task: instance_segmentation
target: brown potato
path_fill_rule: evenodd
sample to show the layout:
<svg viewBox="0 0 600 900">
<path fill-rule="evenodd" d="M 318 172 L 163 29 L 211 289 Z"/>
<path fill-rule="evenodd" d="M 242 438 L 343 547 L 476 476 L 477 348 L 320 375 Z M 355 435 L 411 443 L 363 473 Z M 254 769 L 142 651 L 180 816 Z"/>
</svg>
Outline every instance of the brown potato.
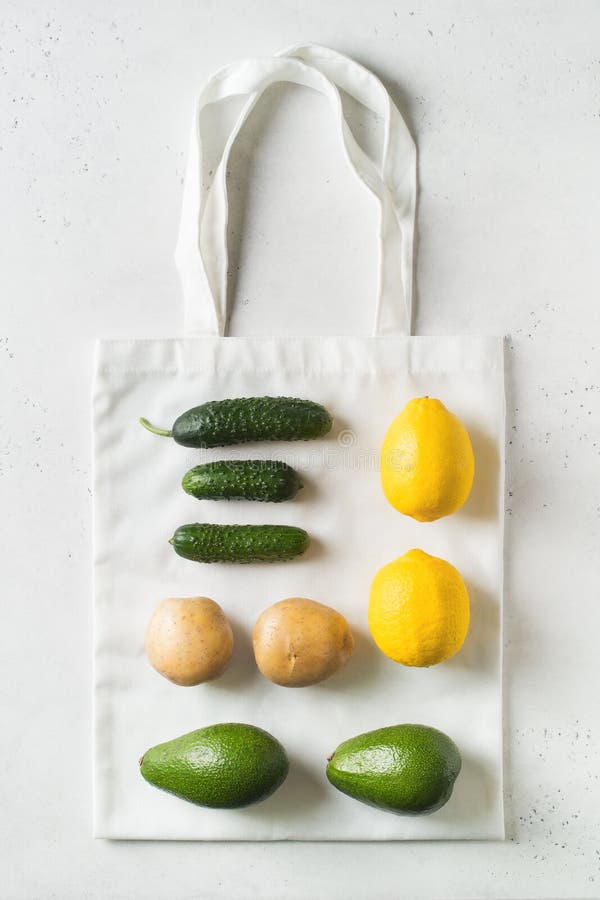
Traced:
<svg viewBox="0 0 600 900">
<path fill-rule="evenodd" d="M 289 598 L 278 602 L 262 612 L 255 625 L 253 633 L 254 653 L 259 670 L 266 678 L 279 685 L 290 687 L 302 687 L 317 683 L 330 677 L 348 661 L 354 649 L 354 639 L 348 624 L 342 615 L 330 607 L 306 598 Z"/>
<path fill-rule="evenodd" d="M 151 664 L 163 676 L 177 685 L 192 686 L 216 678 L 225 670 L 230 661 L 233 649 L 233 634 L 228 620 L 220 606 L 211 599 L 204 597 L 190 598 L 169 598 L 160 603 L 149 622 L 146 634 L 146 653 Z"/>
</svg>

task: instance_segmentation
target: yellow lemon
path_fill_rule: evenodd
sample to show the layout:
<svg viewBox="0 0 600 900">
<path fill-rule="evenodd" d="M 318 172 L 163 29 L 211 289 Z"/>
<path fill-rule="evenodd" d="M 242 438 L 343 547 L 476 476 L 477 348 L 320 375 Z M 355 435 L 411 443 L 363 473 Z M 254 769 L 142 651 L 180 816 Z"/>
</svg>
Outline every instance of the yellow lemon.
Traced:
<svg viewBox="0 0 600 900">
<path fill-rule="evenodd" d="M 382 567 L 376 574 L 371 586 L 368 619 L 371 633 L 379 649 L 390 658 L 407 666 L 431 666 L 452 657 L 461 647 L 468 631 L 470 616 L 468 591 L 459 572 L 447 561 L 430 555 L 419 549 L 412 549 L 404 555 Z"/>
<path fill-rule="evenodd" d="M 419 521 L 428 522 L 453 513 L 463 505 L 471 490 L 474 474 L 474 458 L 471 442 L 467 431 L 459 419 L 437 399 L 426 397 L 411 399 L 391 424 L 383 441 L 380 464 L 381 481 L 385 497 L 395 509 Z"/>
</svg>

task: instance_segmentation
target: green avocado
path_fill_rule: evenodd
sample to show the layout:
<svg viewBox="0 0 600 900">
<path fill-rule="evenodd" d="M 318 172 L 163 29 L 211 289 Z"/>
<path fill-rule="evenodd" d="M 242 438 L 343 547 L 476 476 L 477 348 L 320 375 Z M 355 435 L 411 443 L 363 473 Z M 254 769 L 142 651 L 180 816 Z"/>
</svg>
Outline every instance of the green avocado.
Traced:
<svg viewBox="0 0 600 900">
<path fill-rule="evenodd" d="M 244 807 L 266 799 L 282 784 L 288 774 L 289 764 L 285 749 L 272 735 L 252 725 L 233 723 L 223 723 L 202 728 L 151 748 L 140 759 L 141 774 L 150 784 L 190 802 L 205 807 L 229 809 Z"/>
<path fill-rule="evenodd" d="M 366 804 L 399 814 L 416 815 L 431 813 L 441 808 L 451 796 L 454 784 L 461 768 L 461 757 L 458 749 L 452 740 L 439 730 L 424 725 L 402 724 L 379 729 L 359 735 L 340 744 L 328 762 L 326 773 L 329 780 L 338 790 Z"/>
</svg>

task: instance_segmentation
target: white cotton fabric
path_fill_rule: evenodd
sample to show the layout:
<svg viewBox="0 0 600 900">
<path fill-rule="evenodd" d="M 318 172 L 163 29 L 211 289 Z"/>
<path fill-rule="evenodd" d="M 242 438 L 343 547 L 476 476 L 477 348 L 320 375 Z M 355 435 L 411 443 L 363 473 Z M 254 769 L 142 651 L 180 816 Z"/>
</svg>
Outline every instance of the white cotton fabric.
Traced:
<svg viewBox="0 0 600 900">
<path fill-rule="evenodd" d="M 296 48 L 270 59 L 248 60 L 217 73 L 202 92 L 200 106 L 241 92 L 249 96 L 215 173 L 203 172 L 201 128 L 194 127 L 178 249 L 186 306 L 186 337 L 174 340 L 104 341 L 98 344 L 94 401 L 95 467 L 95 835 L 115 839 L 285 840 L 503 839 L 501 642 L 504 436 L 503 344 L 497 337 L 409 337 L 415 181 L 415 149 L 397 110 L 375 77 L 342 55 L 313 46 Z M 377 198 L 381 209 L 381 263 L 374 337 L 225 338 L 227 201 L 224 174 L 230 146 L 264 88 L 275 80 L 292 80 L 325 92 L 339 120 L 348 162 Z M 139 774 L 138 759 L 150 746 L 206 725 L 229 721 L 246 722 L 270 730 L 286 747 L 291 763 L 288 780 L 268 801 L 243 810 L 209 811 L 150 787 Z M 369 586 L 376 569 L 415 546 L 447 559 L 461 571 L 471 595 L 472 621 L 465 644 L 457 657 L 431 669 L 407 669 L 385 658 L 374 646 L 366 627 Z M 326 758 L 342 740 L 371 729 L 405 722 L 428 724 L 446 731 L 460 747 L 464 766 L 449 804 L 432 816 L 409 818 L 374 810 L 339 793 L 325 779 Z M 410 398 L 435 395 L 463 420 L 472 438 L 477 468 L 471 496 L 460 512 L 425 525 L 398 514 L 386 501 L 379 486 L 378 451 L 389 423 Z M 141 414 L 169 426 L 179 413 L 206 400 L 268 394 L 306 397 L 326 405 L 335 418 L 334 430 L 321 441 L 259 444 L 194 451 L 143 431 L 137 421 Z M 293 690 L 275 686 L 259 675 L 253 657 L 250 633 L 264 607 L 288 596 L 304 596 L 335 607 L 350 621 L 357 648 L 347 667 L 321 685 Z M 216 599 L 231 620 L 236 643 L 232 663 L 221 679 L 191 689 L 174 686 L 153 671 L 144 654 L 144 631 L 155 606 L 166 596 L 201 596 Z M 195 521 L 296 524 L 307 529 L 313 541 L 305 556 L 286 563 L 245 565 L 195 563 L 178 557 L 167 542 L 177 525 Z M 284 459 L 301 472 L 306 485 L 295 500 L 280 504 L 198 501 L 180 490 L 181 475 L 192 465 L 218 458 Z M 380 115 L 386 130 L 383 159 L 374 163 L 359 150 L 343 118 L 338 89 L 349 91 Z"/>
</svg>

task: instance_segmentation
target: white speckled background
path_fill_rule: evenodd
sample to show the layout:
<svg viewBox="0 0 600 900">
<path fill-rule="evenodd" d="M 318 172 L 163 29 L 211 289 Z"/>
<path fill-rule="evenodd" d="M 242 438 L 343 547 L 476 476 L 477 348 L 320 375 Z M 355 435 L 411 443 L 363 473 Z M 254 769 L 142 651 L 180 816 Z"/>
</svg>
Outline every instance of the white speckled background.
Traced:
<svg viewBox="0 0 600 900">
<path fill-rule="evenodd" d="M 600 6 L 592 0 L 514 3 L 305 0 L 119 2 L 0 0 L 0 270 L 3 276 L 0 357 L 0 502 L 3 514 L 0 714 L 3 722 L 0 839 L 3 898 L 294 898 L 542 898 L 600 896 L 598 657 L 600 334 L 598 226 L 600 215 Z M 507 332 L 508 418 L 505 653 L 506 797 L 508 842 L 501 844 L 256 845 L 114 844 L 91 840 L 91 542 L 89 405 L 93 337 L 161 336 L 181 331 L 182 313 L 172 257 L 190 112 L 195 92 L 209 71 L 235 57 L 272 51 L 306 39 L 332 45 L 375 68 L 393 91 L 419 143 L 421 183 L 417 329 L 418 333 Z M 296 332 L 334 331 L 339 310 L 323 300 L 342 295 L 348 331 L 361 333 L 371 320 L 367 297 L 375 281 L 374 210 L 340 163 L 333 125 L 320 99 L 290 89 L 259 109 L 232 163 L 231 184 L 243 202 L 232 217 L 235 305 L 233 333 Z M 307 114 L 321 125 L 321 139 L 293 148 Z M 294 267 L 298 242 L 307 247 L 302 266 Z"/>
</svg>

